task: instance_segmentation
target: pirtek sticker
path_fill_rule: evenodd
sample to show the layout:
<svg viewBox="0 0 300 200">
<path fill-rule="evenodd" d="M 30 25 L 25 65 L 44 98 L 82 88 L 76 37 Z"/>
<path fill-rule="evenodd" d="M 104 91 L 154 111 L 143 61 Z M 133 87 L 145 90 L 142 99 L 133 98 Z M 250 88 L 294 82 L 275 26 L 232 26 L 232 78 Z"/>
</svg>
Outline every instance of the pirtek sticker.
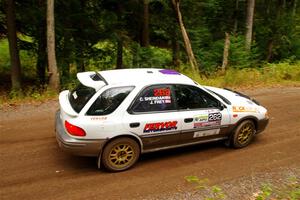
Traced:
<svg viewBox="0 0 300 200">
<path fill-rule="evenodd" d="M 153 132 L 157 132 L 169 130 L 177 129 L 177 121 L 170 121 L 168 122 L 161 122 L 153 123 L 149 123 L 145 125 L 143 133 L 144 131 L 144 133 Z"/>
<path fill-rule="evenodd" d="M 257 109 L 256 109 L 252 107 L 237 106 L 233 106 L 233 108 L 232 106 L 233 112 L 257 112 Z"/>
</svg>

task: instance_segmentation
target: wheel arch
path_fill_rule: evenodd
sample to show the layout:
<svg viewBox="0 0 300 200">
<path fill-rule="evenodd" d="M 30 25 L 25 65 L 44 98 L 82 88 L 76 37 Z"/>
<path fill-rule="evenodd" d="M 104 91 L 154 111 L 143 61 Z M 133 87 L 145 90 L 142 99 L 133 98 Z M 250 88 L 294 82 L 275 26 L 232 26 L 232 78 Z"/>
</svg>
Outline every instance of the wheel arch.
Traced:
<svg viewBox="0 0 300 200">
<path fill-rule="evenodd" d="M 143 149 L 143 144 L 140 138 L 134 134 L 120 134 L 122 135 L 118 135 L 114 137 L 108 139 L 102 148 L 101 154 L 103 151 L 103 150 L 107 145 L 109 143 L 114 140 L 115 140 L 119 138 L 129 138 L 134 140 L 138 144 L 140 149 L 140 153 L 142 153 Z"/>
<path fill-rule="evenodd" d="M 98 155 L 97 162 L 97 166 L 99 170 L 101 167 L 101 158 L 104 150 L 107 145 L 112 141 L 116 139 L 124 137 L 125 138 L 129 138 L 134 140 L 138 144 L 140 149 L 140 153 L 144 152 L 143 151 L 143 144 L 141 139 L 136 135 L 131 133 L 131 134 L 129 133 L 125 133 L 127 134 L 121 134 L 111 138 L 107 138 L 107 140 L 100 150 Z"/>
<path fill-rule="evenodd" d="M 257 131 L 258 125 L 258 121 L 259 121 L 257 117 L 253 116 L 246 116 L 242 118 L 235 123 L 235 127 L 239 127 L 237 126 L 243 122 L 243 121 L 250 120 L 254 123 L 255 127 L 256 132 Z"/>
</svg>

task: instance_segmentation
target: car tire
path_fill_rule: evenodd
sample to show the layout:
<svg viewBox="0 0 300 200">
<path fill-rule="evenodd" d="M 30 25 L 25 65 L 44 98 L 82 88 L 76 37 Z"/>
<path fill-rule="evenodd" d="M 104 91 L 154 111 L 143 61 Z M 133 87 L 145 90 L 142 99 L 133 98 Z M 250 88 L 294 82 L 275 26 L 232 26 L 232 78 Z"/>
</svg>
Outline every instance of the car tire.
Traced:
<svg viewBox="0 0 300 200">
<path fill-rule="evenodd" d="M 118 138 L 108 143 L 105 147 L 101 158 L 103 165 L 108 171 L 117 172 L 123 171 L 128 169 L 134 165 L 137 161 L 139 157 L 140 153 L 140 148 L 137 142 L 132 139 L 123 137 L 122 138 Z"/>
<path fill-rule="evenodd" d="M 255 134 L 256 130 L 254 122 L 251 120 L 246 120 L 242 122 L 241 122 L 234 131 L 232 136 L 231 137 L 231 143 L 234 148 L 241 148 L 245 147 L 250 144 Z"/>
</svg>

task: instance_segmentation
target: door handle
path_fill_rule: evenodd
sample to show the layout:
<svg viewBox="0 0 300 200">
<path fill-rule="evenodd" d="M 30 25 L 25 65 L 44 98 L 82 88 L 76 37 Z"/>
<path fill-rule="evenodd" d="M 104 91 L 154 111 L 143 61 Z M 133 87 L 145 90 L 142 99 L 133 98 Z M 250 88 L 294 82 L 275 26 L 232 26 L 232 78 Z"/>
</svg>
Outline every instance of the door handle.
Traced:
<svg viewBox="0 0 300 200">
<path fill-rule="evenodd" d="M 128 125 L 132 128 L 135 128 L 140 126 L 140 123 L 138 122 L 133 122 L 135 123 L 131 123 Z"/>
<path fill-rule="evenodd" d="M 185 118 L 184 121 L 185 123 L 189 123 L 193 121 L 193 118 Z"/>
</svg>

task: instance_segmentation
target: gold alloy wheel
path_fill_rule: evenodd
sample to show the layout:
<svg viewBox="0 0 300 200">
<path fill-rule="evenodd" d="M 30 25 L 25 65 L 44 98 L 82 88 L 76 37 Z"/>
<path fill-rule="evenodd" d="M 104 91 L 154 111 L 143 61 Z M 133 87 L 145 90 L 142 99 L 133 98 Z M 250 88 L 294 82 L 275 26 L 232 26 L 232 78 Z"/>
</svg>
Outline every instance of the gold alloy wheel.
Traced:
<svg viewBox="0 0 300 200">
<path fill-rule="evenodd" d="M 245 124 L 241 129 L 239 132 L 238 136 L 238 140 L 241 145 L 242 143 L 242 145 L 247 143 L 251 137 L 252 133 L 253 135 L 254 130 L 252 125 L 250 124 Z"/>
<path fill-rule="evenodd" d="M 111 150 L 109 154 L 109 159 L 110 165 L 111 165 L 115 168 L 122 168 L 130 164 L 134 159 L 135 155 L 133 147 L 129 144 L 116 144 Z"/>
</svg>

